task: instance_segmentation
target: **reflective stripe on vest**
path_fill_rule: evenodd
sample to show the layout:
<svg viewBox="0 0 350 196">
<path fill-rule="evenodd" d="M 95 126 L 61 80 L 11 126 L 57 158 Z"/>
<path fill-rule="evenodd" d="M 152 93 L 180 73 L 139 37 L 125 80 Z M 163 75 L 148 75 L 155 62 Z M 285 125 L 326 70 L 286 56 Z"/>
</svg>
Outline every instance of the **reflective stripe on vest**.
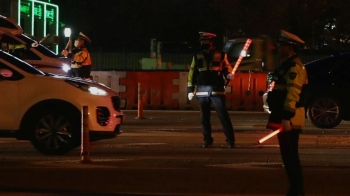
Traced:
<svg viewBox="0 0 350 196">
<path fill-rule="evenodd" d="M 222 56 L 223 56 L 221 52 L 219 51 L 215 51 L 212 61 L 208 65 L 204 57 L 203 53 L 198 53 L 197 56 L 197 66 L 199 71 L 209 71 L 207 70 L 216 71 L 221 71 L 222 69 L 222 65 L 223 61 Z"/>
</svg>

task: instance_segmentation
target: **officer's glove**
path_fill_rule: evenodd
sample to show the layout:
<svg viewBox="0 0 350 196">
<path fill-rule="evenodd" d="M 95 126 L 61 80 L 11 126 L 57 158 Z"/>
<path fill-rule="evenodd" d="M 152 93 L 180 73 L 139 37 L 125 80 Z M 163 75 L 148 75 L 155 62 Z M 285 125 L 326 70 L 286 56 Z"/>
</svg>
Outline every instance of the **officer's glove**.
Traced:
<svg viewBox="0 0 350 196">
<path fill-rule="evenodd" d="M 192 92 L 188 93 L 188 99 L 191 100 L 193 99 L 194 95 L 194 94 L 195 93 Z"/>
<path fill-rule="evenodd" d="M 226 79 L 229 80 L 233 80 L 234 76 L 232 73 L 228 73 L 230 74 L 227 74 Z"/>
<path fill-rule="evenodd" d="M 68 56 L 69 52 L 66 50 L 64 50 L 60 53 L 64 56 Z"/>
<path fill-rule="evenodd" d="M 36 42 L 35 42 L 31 44 L 31 47 L 35 47 L 34 48 L 39 46 L 40 45 Z"/>
</svg>

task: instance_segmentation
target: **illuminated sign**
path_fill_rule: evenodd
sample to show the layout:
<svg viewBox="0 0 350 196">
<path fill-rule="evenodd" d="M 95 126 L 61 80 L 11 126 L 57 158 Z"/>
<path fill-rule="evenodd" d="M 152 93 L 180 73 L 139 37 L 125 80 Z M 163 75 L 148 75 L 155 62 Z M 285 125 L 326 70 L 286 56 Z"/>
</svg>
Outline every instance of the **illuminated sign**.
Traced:
<svg viewBox="0 0 350 196">
<path fill-rule="evenodd" d="M 20 9 L 19 7 L 20 13 L 20 14 L 24 14 L 31 18 L 32 14 L 35 18 L 36 17 L 42 20 L 43 12 L 46 12 L 45 17 L 46 15 L 45 19 L 49 19 L 53 21 L 56 19 L 56 16 L 55 16 L 58 11 L 58 7 L 55 5 L 48 3 L 38 1 L 34 0 L 18 0 L 20 1 L 19 3 Z M 32 9 L 32 5 L 34 4 L 34 6 Z"/>
<path fill-rule="evenodd" d="M 26 31 L 31 34 L 35 36 L 38 36 L 34 35 L 35 25 L 39 25 L 42 26 L 42 31 L 43 31 L 42 35 L 38 35 L 41 36 L 43 35 L 45 36 L 49 33 L 58 36 L 59 34 L 59 11 L 58 6 L 50 3 L 50 0 L 47 2 L 45 2 L 37 0 L 18 0 L 18 23 L 21 27 L 21 19 L 27 18 L 25 19 L 30 21 L 31 26 Z"/>
</svg>

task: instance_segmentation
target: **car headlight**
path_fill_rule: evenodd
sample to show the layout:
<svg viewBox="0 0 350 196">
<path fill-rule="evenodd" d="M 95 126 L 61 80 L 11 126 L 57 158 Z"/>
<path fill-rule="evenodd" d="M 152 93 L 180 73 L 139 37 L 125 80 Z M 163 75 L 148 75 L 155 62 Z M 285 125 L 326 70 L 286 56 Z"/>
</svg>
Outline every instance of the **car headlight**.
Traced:
<svg viewBox="0 0 350 196">
<path fill-rule="evenodd" d="M 107 95 L 107 92 L 102 89 L 101 89 L 97 87 L 94 87 L 90 86 L 89 85 L 88 90 L 91 94 L 98 95 Z"/>
<path fill-rule="evenodd" d="M 84 91 L 94 95 L 101 95 L 103 96 L 109 94 L 106 91 L 100 88 L 93 86 L 91 86 L 87 84 L 74 81 L 68 80 L 66 80 L 66 82 L 78 88 L 79 88 Z"/>
<path fill-rule="evenodd" d="M 72 68 L 68 65 L 66 64 L 64 64 L 62 68 L 64 72 L 68 73 L 67 72 Z"/>
</svg>

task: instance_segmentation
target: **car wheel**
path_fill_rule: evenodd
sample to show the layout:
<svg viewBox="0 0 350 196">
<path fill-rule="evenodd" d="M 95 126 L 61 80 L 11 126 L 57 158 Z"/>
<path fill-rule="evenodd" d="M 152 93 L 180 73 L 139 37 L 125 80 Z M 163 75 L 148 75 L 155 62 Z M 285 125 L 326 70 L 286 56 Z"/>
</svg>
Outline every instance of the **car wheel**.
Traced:
<svg viewBox="0 0 350 196">
<path fill-rule="evenodd" d="M 31 141 L 34 147 L 40 152 L 47 155 L 58 155 L 63 154 L 78 146 L 80 139 L 80 118 L 72 118 L 67 110 L 66 114 L 59 112 L 47 112 L 41 115 L 38 115 L 32 123 L 31 136 Z"/>
<path fill-rule="evenodd" d="M 340 107 L 338 101 L 332 98 L 328 98 L 324 97 L 323 98 L 315 99 L 309 106 L 307 110 L 307 116 L 313 125 L 319 128 L 333 128 L 340 124 L 342 120 Z"/>
</svg>

